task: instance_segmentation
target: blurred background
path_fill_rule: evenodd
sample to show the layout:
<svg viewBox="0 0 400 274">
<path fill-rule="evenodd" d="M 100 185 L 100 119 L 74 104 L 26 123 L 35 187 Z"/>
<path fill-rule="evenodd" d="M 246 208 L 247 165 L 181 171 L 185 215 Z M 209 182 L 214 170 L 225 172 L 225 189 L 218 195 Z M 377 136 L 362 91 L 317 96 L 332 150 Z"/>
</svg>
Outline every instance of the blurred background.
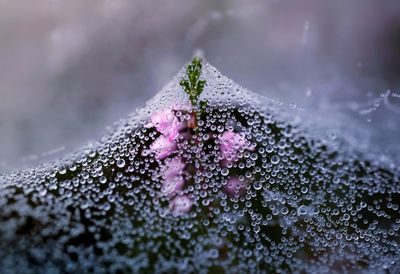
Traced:
<svg viewBox="0 0 400 274">
<path fill-rule="evenodd" d="M 223 73 L 245 87 L 289 104 L 294 104 L 325 119 L 334 119 L 337 115 L 364 129 L 367 135 L 379 145 L 383 152 L 398 154 L 397 144 L 400 133 L 400 0 L 338 0 L 332 1 L 310 0 L 285 1 L 249 0 L 171 0 L 167 1 L 145 0 L 40 0 L 34 1 L 0 0 L 0 163 L 3 168 L 19 167 L 62 155 L 106 132 L 106 126 L 140 107 L 163 87 L 192 56 L 195 51 L 200 49 L 207 60 Z"/>
</svg>

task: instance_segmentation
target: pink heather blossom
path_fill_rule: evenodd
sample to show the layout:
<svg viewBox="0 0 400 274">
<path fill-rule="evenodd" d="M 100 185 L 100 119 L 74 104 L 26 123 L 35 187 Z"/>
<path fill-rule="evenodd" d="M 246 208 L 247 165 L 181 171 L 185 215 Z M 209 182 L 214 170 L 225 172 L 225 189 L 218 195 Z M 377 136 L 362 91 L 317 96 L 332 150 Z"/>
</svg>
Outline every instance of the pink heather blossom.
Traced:
<svg viewBox="0 0 400 274">
<path fill-rule="evenodd" d="M 169 156 L 176 151 L 176 143 L 163 135 L 159 137 L 151 144 L 150 148 L 150 152 L 155 153 L 155 155 L 156 159 L 161 160 L 162 160 Z"/>
<path fill-rule="evenodd" d="M 182 174 L 185 167 L 185 165 L 182 161 L 180 157 L 174 157 L 176 158 L 172 158 L 169 162 L 168 161 L 162 170 L 161 172 L 164 179 L 171 179 L 177 176 Z"/>
<path fill-rule="evenodd" d="M 176 176 L 176 177 L 165 179 L 162 183 L 161 193 L 166 196 L 171 196 L 177 192 L 182 190 L 183 187 L 185 183 L 184 178 L 181 176 Z"/>
<path fill-rule="evenodd" d="M 183 195 L 176 197 L 172 200 L 170 204 L 170 208 L 173 214 L 179 215 L 185 213 L 189 212 L 193 204 L 193 201 L 186 195 Z"/>
<path fill-rule="evenodd" d="M 232 197 L 235 196 L 242 196 L 245 191 L 245 183 L 241 181 L 236 177 L 232 177 L 227 180 L 227 183 L 225 187 L 225 191 L 228 195 Z"/>
<path fill-rule="evenodd" d="M 240 149 L 247 148 L 246 142 L 246 138 L 241 134 L 230 131 L 226 131 L 220 138 L 220 150 L 225 159 L 229 161 L 234 161 L 238 160 L 238 152 Z"/>
<path fill-rule="evenodd" d="M 183 187 L 185 183 L 183 176 L 182 178 L 183 169 L 185 168 L 185 164 L 182 161 L 180 157 L 175 157 L 168 162 L 161 171 L 161 174 L 163 178 L 162 189 L 162 193 L 165 195 L 172 195 L 178 191 L 182 190 Z"/>
<path fill-rule="evenodd" d="M 172 109 L 164 109 L 162 110 L 157 112 L 153 114 L 151 118 L 151 123 L 147 126 L 154 126 L 162 135 L 166 137 L 171 141 L 176 139 L 178 135 L 180 130 L 182 129 L 182 125 L 172 111 Z"/>
</svg>

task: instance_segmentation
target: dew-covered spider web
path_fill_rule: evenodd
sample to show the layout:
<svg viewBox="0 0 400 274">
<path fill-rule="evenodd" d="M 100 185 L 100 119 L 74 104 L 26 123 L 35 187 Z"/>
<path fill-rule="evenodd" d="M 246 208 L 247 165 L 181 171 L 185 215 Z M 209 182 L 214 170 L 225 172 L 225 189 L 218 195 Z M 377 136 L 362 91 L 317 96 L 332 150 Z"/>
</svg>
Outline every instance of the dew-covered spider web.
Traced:
<svg viewBox="0 0 400 274">
<path fill-rule="evenodd" d="M 112 127 L 109 135 L 59 160 L 31 169 L 0 175 L 0 273 L 167 273 L 341 273 L 345 272 L 400 273 L 400 212 L 400 173 L 397 163 L 381 160 L 366 149 L 361 149 L 340 136 L 332 138 L 305 116 L 286 106 L 247 90 L 222 75 L 211 65 L 205 63 L 202 74 L 207 83 L 200 99 L 208 102 L 202 110 L 192 109 L 179 83 L 183 70 L 142 109 Z"/>
</svg>

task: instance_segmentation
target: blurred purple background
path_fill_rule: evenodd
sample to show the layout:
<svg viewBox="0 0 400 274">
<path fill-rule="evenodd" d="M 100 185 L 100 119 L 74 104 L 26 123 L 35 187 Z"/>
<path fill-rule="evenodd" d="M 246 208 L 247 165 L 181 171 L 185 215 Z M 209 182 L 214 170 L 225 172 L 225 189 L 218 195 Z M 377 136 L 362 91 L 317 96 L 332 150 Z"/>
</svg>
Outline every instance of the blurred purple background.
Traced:
<svg viewBox="0 0 400 274">
<path fill-rule="evenodd" d="M 5 167 L 31 163 L 35 158 L 44 159 L 62 154 L 103 134 L 107 125 L 140 107 L 171 79 L 197 49 L 202 50 L 206 59 L 223 73 L 245 87 L 288 103 L 296 103 L 307 111 L 319 113 L 330 117 L 335 113 L 343 113 L 366 125 L 388 151 L 400 135 L 400 1 L 349 0 L 322 1 L 316 0 L 284 1 L 244 0 L 207 1 L 103 0 L 94 1 L 84 0 L 40 0 L 36 1 L 0 0 L 0 161 Z"/>
</svg>

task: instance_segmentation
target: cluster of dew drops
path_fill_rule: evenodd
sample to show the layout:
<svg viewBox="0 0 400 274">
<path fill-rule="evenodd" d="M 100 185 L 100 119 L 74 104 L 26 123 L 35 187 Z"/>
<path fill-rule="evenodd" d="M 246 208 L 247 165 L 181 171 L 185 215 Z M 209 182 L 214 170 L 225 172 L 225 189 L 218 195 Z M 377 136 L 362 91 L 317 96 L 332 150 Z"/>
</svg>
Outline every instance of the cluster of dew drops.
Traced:
<svg viewBox="0 0 400 274">
<path fill-rule="evenodd" d="M 400 207 L 400 173 L 396 166 L 383 164 L 364 151 L 357 151 L 344 142 L 339 144 L 310 133 L 299 123 L 282 114 L 286 108 L 242 88 L 219 73 L 215 68 L 206 63 L 203 74 L 207 82 L 205 95 L 208 105 L 197 121 L 197 129 L 183 129 L 176 142 L 176 149 L 164 159 L 158 159 L 148 150 L 160 134 L 154 128 L 144 126 L 149 120 L 138 116 L 117 124 L 112 133 L 93 145 L 83 148 L 61 160 L 32 169 L 0 175 L 0 269 L 2 273 L 75 273 L 79 272 L 112 273 L 168 272 L 191 273 L 283 273 L 292 272 L 319 273 L 368 272 L 398 272 L 400 268 Z M 181 176 L 184 184 L 172 194 L 162 195 L 163 179 L 160 174 L 175 156 L 183 160 L 184 166 Z M 143 112 L 151 113 L 168 105 L 173 107 L 180 91 L 176 77 Z M 221 134 L 232 132 L 244 137 L 245 142 L 236 152 L 235 159 L 226 162 L 221 155 Z M 184 212 L 174 212 L 173 198 L 185 196 L 191 204 Z M 191 118 L 187 111 L 178 109 L 173 113 L 183 123 Z"/>
</svg>

